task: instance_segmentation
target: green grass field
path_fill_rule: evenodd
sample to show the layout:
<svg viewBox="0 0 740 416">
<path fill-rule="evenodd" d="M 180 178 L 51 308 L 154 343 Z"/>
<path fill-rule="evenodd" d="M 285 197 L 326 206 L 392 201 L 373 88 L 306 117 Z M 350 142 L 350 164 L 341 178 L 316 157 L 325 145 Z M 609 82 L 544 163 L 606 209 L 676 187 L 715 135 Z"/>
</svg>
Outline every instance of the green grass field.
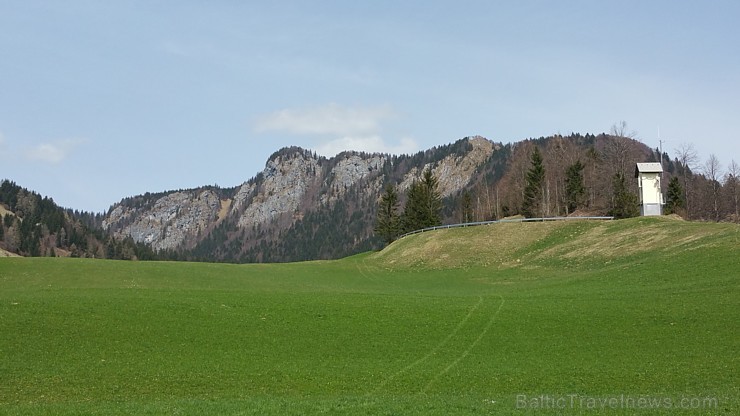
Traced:
<svg viewBox="0 0 740 416">
<path fill-rule="evenodd" d="M 128 262 L 50 258 L 0 258 L 0 414 L 20 415 L 123 414 L 152 415 L 221 414 L 382 414 L 739 414 L 740 408 L 740 229 L 737 225 L 690 223 L 666 219 L 634 219 L 625 221 L 522 224 L 504 224 L 426 233 L 405 238 L 386 249 L 337 261 L 266 265 L 229 265 L 153 262 Z"/>
</svg>

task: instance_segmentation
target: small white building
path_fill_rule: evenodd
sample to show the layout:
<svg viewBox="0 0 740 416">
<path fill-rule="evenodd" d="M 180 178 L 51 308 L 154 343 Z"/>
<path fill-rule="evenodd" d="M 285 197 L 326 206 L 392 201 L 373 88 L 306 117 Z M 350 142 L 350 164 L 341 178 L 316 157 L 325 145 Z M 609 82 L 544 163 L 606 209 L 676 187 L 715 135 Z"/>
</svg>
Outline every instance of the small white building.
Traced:
<svg viewBox="0 0 740 416">
<path fill-rule="evenodd" d="M 661 175 L 663 171 L 661 163 L 636 163 L 635 176 L 638 181 L 638 188 L 640 199 L 640 210 L 642 216 L 655 216 L 662 215 L 662 206 L 664 203 L 661 187 Z"/>
</svg>

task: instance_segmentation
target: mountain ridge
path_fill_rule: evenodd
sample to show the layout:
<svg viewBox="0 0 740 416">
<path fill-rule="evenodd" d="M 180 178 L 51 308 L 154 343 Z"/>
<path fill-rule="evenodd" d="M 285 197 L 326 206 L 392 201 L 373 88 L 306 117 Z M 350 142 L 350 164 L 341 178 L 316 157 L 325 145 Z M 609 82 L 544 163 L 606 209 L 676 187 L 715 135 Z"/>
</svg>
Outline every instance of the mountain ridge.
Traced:
<svg viewBox="0 0 740 416">
<path fill-rule="evenodd" d="M 476 135 L 409 155 L 397 155 L 349 151 L 328 158 L 296 146 L 279 149 L 269 157 L 263 170 L 241 184 L 233 187 L 205 186 L 144 194 L 125 198 L 111 206 L 107 213 L 98 215 L 74 212 L 67 213 L 96 231 L 100 237 L 91 249 L 76 254 L 87 257 L 117 255 L 121 258 L 153 258 L 140 247 L 156 252 L 159 259 L 226 262 L 280 262 L 337 258 L 383 247 L 383 241 L 375 236 L 374 225 L 378 202 L 385 186 L 394 186 L 399 194 L 401 208 L 405 202 L 407 189 L 428 168 L 437 179 L 443 200 L 442 223 L 463 222 L 462 203 L 465 194 L 469 205 L 467 218 L 482 221 L 520 214 L 524 187 L 533 149 L 538 147 L 543 155 L 546 176 L 543 191 L 543 216 L 573 215 L 566 201 L 566 169 L 577 161 L 582 163 L 585 194 L 575 213 L 605 214 L 613 204 L 612 179 L 617 171 L 629 178 L 634 162 L 658 161 L 658 152 L 631 138 L 605 134 L 595 135 L 574 133 L 568 136 L 558 135 L 505 144 Z M 684 173 L 682 164 L 668 160 L 664 166 L 670 176 Z M 55 243 L 48 238 L 41 255 L 54 252 Z M 26 255 L 29 251 L 12 250 L 0 239 L 0 248 Z M 636 193 L 636 184 L 630 180 L 627 186 Z M 69 247 L 61 247 L 56 253 L 65 255 Z M 13 204 L 0 198 L 0 207 Z"/>
<path fill-rule="evenodd" d="M 296 227 L 301 228 L 306 220 L 329 213 L 334 217 L 352 217 L 355 213 L 363 211 L 362 224 L 371 224 L 376 201 L 385 183 L 397 177 L 400 191 L 405 190 L 429 166 L 440 179 L 440 190 L 443 196 L 452 196 L 468 184 L 475 171 L 494 151 L 495 143 L 476 136 L 411 156 L 395 156 L 381 153 L 343 152 L 331 158 L 320 156 L 310 150 L 294 147 L 280 149 L 269 157 L 262 171 L 249 180 L 233 188 L 202 187 L 127 198 L 112 206 L 100 226 L 118 238 L 130 237 L 136 242 L 148 244 L 156 251 L 173 252 L 192 251 L 206 258 L 209 250 L 223 251 L 213 239 L 222 244 L 239 240 L 238 249 L 215 255 L 220 259 L 233 259 L 236 255 L 243 261 L 261 261 L 268 256 L 253 249 L 265 241 L 275 242 Z M 374 237 L 370 229 L 363 227 L 360 240 L 354 239 L 351 243 L 373 248 L 377 243 L 363 244 Z M 283 258 L 281 254 L 276 260 L 294 260 L 293 254 Z M 361 220 L 355 214 L 354 221 Z"/>
</svg>

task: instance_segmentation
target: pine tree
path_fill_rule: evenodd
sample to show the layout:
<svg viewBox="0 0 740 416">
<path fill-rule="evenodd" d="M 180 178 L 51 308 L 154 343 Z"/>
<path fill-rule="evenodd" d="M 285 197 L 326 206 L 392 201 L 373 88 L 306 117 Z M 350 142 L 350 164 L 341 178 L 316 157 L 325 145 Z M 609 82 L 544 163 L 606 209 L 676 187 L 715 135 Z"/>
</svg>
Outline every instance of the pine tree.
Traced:
<svg viewBox="0 0 740 416">
<path fill-rule="evenodd" d="M 585 189 L 583 181 L 583 171 L 585 167 L 579 159 L 577 162 L 569 166 L 566 171 L 566 200 L 568 212 L 571 213 L 583 204 L 583 198 L 585 194 Z"/>
<path fill-rule="evenodd" d="M 683 190 L 678 177 L 674 176 L 670 180 L 668 185 L 666 197 L 666 201 L 664 213 L 667 215 L 677 213 L 685 208 L 684 195 Z"/>
<path fill-rule="evenodd" d="M 527 173 L 526 183 L 524 191 L 524 198 L 522 207 L 522 211 L 525 216 L 529 218 L 543 216 L 542 212 L 543 202 L 543 188 L 545 173 L 541 154 L 539 150 L 536 146 L 531 156 L 531 167 Z"/>
<path fill-rule="evenodd" d="M 432 175 L 431 169 L 427 169 L 424 173 L 421 183 L 423 187 L 424 207 L 425 207 L 424 214 L 425 223 L 423 227 L 429 227 L 441 225 L 441 211 L 442 207 L 441 196 L 438 190 L 438 179 Z"/>
<path fill-rule="evenodd" d="M 398 194 L 393 186 L 388 185 L 384 193 L 381 198 L 377 215 L 375 229 L 375 233 L 383 239 L 388 244 L 394 241 L 398 235 L 400 228 L 400 223 L 399 216 L 397 212 L 398 206 Z"/>
<path fill-rule="evenodd" d="M 411 186 L 407 194 L 407 201 L 404 209 L 402 221 L 403 225 L 403 231 L 408 232 L 424 228 L 436 226 L 441 224 L 441 216 L 440 212 L 442 208 L 441 197 L 438 190 L 438 181 L 432 174 L 431 170 L 427 169 L 424 173 L 421 181 L 415 181 Z"/>
<path fill-rule="evenodd" d="M 638 200 L 636 195 L 627 189 L 626 180 L 624 176 L 621 172 L 617 172 L 613 178 L 614 200 L 614 205 L 609 214 L 618 219 L 629 218 L 638 216 L 639 214 Z"/>
<path fill-rule="evenodd" d="M 461 202 L 461 223 L 468 223 L 473 221 L 472 197 L 469 191 L 465 190 L 463 194 Z"/>
<path fill-rule="evenodd" d="M 404 233 L 410 232 L 424 227 L 420 226 L 423 222 L 422 216 L 423 206 L 423 190 L 419 182 L 414 181 L 409 188 L 406 195 L 407 198 L 402 215 L 401 222 L 401 228 Z"/>
</svg>

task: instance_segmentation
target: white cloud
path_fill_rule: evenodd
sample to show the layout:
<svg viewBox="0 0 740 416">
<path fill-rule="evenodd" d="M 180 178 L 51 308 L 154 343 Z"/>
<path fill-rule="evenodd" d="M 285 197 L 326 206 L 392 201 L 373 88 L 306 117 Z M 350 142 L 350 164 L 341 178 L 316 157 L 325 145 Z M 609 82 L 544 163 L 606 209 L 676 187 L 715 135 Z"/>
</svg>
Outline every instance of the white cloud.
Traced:
<svg viewBox="0 0 740 416">
<path fill-rule="evenodd" d="M 66 139 L 48 143 L 42 143 L 30 149 L 26 152 L 26 155 L 29 159 L 44 162 L 55 164 L 59 163 L 67 158 L 67 157 L 73 149 L 83 143 L 84 143 L 84 140 L 78 139 Z"/>
<path fill-rule="evenodd" d="M 302 109 L 285 109 L 259 117 L 254 125 L 257 132 L 276 131 L 282 131 L 297 134 L 307 134 L 314 135 L 327 134 L 345 136 L 356 136 L 379 133 L 382 121 L 395 118 L 396 114 L 388 106 L 360 108 L 344 107 L 333 103 L 322 107 Z"/>
<path fill-rule="evenodd" d="M 380 134 L 384 122 L 397 118 L 398 114 L 388 106 L 368 107 L 346 107 L 333 103 L 324 106 L 300 109 L 285 109 L 262 116 L 257 119 L 254 126 L 255 132 L 266 132 L 271 131 L 312 136 L 319 139 L 319 143 L 312 148 L 317 152 L 322 155 L 331 157 L 343 151 L 361 151 L 373 153 L 409 154 L 419 150 L 419 145 L 414 139 L 406 137 L 402 138 L 396 143 L 388 143 Z M 327 140 L 322 140 L 327 136 L 331 137 Z"/>
<path fill-rule="evenodd" d="M 413 138 L 402 138 L 398 143 L 394 145 L 386 143 L 382 137 L 374 135 L 365 137 L 345 137 L 325 142 L 315 147 L 316 152 L 322 155 L 330 157 L 335 155 L 341 152 L 350 150 L 367 152 L 371 153 L 410 154 L 419 150 L 419 145 Z"/>
</svg>

